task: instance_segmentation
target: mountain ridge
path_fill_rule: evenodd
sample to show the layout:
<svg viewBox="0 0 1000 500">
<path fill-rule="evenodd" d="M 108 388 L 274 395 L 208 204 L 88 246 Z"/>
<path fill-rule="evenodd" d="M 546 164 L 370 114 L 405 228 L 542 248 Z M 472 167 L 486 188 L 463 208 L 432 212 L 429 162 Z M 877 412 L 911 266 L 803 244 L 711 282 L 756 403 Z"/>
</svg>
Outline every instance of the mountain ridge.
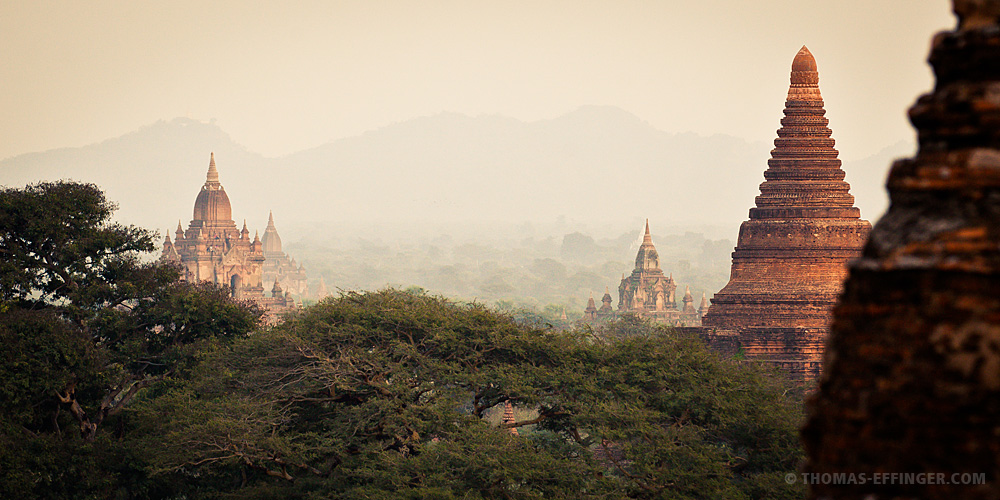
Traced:
<svg viewBox="0 0 1000 500">
<path fill-rule="evenodd" d="M 9 185 L 67 178 L 99 184 L 121 207 L 119 220 L 171 232 L 178 217 L 186 225 L 197 190 L 203 182 L 209 154 L 213 150 L 238 223 L 245 217 L 252 228 L 262 229 L 269 209 L 281 225 L 303 233 L 320 222 L 362 225 L 389 220 L 415 224 L 464 220 L 550 221 L 562 216 L 578 221 L 621 221 L 650 216 L 664 225 L 737 225 L 745 219 L 766 169 L 770 145 L 719 134 L 669 133 L 655 128 L 633 114 L 614 106 L 585 106 L 554 118 L 527 122 L 499 115 L 472 116 L 448 112 L 411 119 L 281 156 L 265 157 L 238 143 L 217 125 L 186 118 L 160 120 L 131 132 L 90 145 L 23 154 L 0 161 L 0 184 Z M 872 190 L 853 183 L 871 183 L 872 173 L 851 171 L 845 163 L 853 193 L 867 193 L 858 199 L 866 218 Z"/>
</svg>

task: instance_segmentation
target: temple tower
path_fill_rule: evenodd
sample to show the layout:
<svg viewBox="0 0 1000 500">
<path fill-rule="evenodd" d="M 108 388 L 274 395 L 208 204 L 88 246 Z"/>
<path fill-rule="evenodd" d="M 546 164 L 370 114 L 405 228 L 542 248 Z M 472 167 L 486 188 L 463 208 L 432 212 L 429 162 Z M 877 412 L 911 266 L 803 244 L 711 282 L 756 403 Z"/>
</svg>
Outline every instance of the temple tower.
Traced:
<svg viewBox="0 0 1000 500">
<path fill-rule="evenodd" d="M 598 311 L 592 293 L 588 300 L 588 303 L 584 313 L 583 319 L 586 321 L 596 320 Z"/>
<path fill-rule="evenodd" d="M 262 296 L 261 270 L 264 259 L 259 240 L 249 240 L 249 233 L 244 224 L 243 230 L 238 230 L 232 216 L 231 202 L 220 182 L 218 169 L 212 152 L 206 177 L 206 181 L 197 195 L 193 211 L 193 217 L 187 230 L 183 230 L 179 221 L 173 244 L 166 240 L 163 249 L 162 260 L 179 263 L 182 270 L 182 279 L 190 281 L 208 281 L 230 288 L 234 297 L 242 299 Z"/>
<path fill-rule="evenodd" d="M 697 312 L 693 305 L 694 300 L 690 290 L 689 286 L 685 286 L 685 293 L 682 300 L 683 304 L 682 312 L 689 314 L 696 314 Z"/>
<path fill-rule="evenodd" d="M 623 278 L 619 288 L 619 311 L 632 313 L 651 319 L 665 319 L 671 311 L 676 312 L 677 308 L 675 295 L 676 285 L 671 277 L 665 276 L 660 267 L 658 254 L 652 242 L 647 218 L 645 226 L 645 232 L 635 260 L 635 268 L 629 276 Z"/>
<path fill-rule="evenodd" d="M 506 400 L 504 407 L 504 412 L 502 416 L 502 424 L 512 424 L 516 422 L 516 420 L 510 400 Z M 507 429 L 508 433 L 515 436 L 519 436 L 519 433 L 516 427 L 511 427 Z"/>
<path fill-rule="evenodd" d="M 307 275 L 304 267 L 298 264 L 283 251 L 281 238 L 278 233 L 274 222 L 273 213 L 269 212 L 268 222 L 262 239 L 263 249 L 265 260 L 262 272 L 262 277 L 265 282 L 279 281 L 286 292 L 290 292 L 300 297 L 308 295 Z"/>
<path fill-rule="evenodd" d="M 817 393 L 811 400 L 803 440 L 807 454 L 806 473 L 847 473 L 875 478 L 877 473 L 911 473 L 910 478 L 862 483 L 834 482 L 812 485 L 811 499 L 878 499 L 979 500 L 1000 498 L 1000 97 L 1000 0 L 955 0 L 953 4 L 960 21 L 957 30 L 934 36 L 929 59 L 937 79 L 933 92 L 919 98 L 908 113 L 918 133 L 919 148 L 915 157 L 894 162 L 887 183 L 891 203 L 888 211 L 874 228 L 863 255 L 852 265 L 840 305 L 835 309 L 824 370 Z"/>
<path fill-rule="evenodd" d="M 612 306 L 613 299 L 607 287 L 605 293 L 602 297 L 602 305 L 597 312 L 597 317 L 603 319 L 610 319 L 615 316 L 615 312 Z"/>
<path fill-rule="evenodd" d="M 847 272 L 847 262 L 858 256 L 871 227 L 855 207 L 825 114 L 816 62 L 809 50 L 803 46 L 793 60 L 784 114 L 754 207 L 741 227 L 733 258 L 730 282 L 711 299 L 712 305 L 703 319 L 703 325 L 738 332 L 742 347 L 749 356 L 767 360 L 810 377 L 818 373 L 831 310 L 836 300 Z"/>
</svg>

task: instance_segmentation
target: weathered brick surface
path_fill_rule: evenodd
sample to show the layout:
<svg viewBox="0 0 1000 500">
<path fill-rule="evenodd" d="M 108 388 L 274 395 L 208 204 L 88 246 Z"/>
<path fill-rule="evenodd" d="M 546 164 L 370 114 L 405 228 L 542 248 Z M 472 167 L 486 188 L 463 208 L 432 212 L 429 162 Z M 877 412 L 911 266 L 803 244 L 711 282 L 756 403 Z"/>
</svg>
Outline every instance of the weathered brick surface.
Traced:
<svg viewBox="0 0 1000 500">
<path fill-rule="evenodd" d="M 812 499 L 1000 499 L 1000 24 L 1000 0 L 954 0 L 960 28 L 935 36 L 930 57 L 937 79 L 933 93 L 920 97 L 909 113 L 917 130 L 920 148 L 915 158 L 896 161 L 888 179 L 891 208 L 875 227 L 861 259 L 853 263 L 840 305 L 835 308 L 820 387 L 809 402 L 809 417 L 802 434 L 808 455 L 807 471 L 818 473 L 930 473 L 947 484 L 875 484 L 820 484 L 812 486 Z M 984 474 L 986 484 L 954 484 L 954 473 Z"/>
<path fill-rule="evenodd" d="M 829 318 L 847 271 L 847 261 L 858 256 L 871 227 L 867 221 L 861 219 L 844 177 L 825 114 L 815 59 L 804 46 L 794 58 L 784 114 L 758 196 L 747 220 L 742 225 L 733 258 L 730 282 L 712 298 L 712 304 L 702 322 L 707 328 L 704 337 L 720 337 L 719 331 L 737 332 L 741 348 L 748 357 L 777 364 L 794 374 L 812 378 L 818 375 Z"/>
</svg>

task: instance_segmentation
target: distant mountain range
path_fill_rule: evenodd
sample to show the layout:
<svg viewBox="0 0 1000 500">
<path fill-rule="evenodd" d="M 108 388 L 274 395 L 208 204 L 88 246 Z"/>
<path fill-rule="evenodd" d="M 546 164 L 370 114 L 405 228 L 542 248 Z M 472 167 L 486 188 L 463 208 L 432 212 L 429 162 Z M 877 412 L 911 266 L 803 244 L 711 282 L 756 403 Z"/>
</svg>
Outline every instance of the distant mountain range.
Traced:
<svg viewBox="0 0 1000 500">
<path fill-rule="evenodd" d="M 273 210 L 280 227 L 293 227 L 296 232 L 319 226 L 435 223 L 469 221 L 551 221 L 561 216 L 578 221 L 630 221 L 649 216 L 661 225 L 739 225 L 753 204 L 772 145 L 748 142 L 734 137 L 665 133 L 620 108 L 588 106 L 551 120 L 524 122 L 500 116 L 469 116 L 447 113 L 410 120 L 285 156 L 268 159 L 236 143 L 218 126 L 184 118 L 160 121 L 120 137 L 87 146 L 26 154 L 0 161 L 0 185 L 19 186 L 35 181 L 67 178 L 99 184 L 120 205 L 119 220 L 161 230 L 174 228 L 178 219 L 187 226 L 212 150 L 239 224 L 246 217 L 251 228 L 263 229 L 269 210 Z M 863 215 L 872 220 L 885 209 L 883 181 L 892 158 L 909 154 L 913 147 L 901 142 L 869 158 L 844 164 Z"/>
</svg>

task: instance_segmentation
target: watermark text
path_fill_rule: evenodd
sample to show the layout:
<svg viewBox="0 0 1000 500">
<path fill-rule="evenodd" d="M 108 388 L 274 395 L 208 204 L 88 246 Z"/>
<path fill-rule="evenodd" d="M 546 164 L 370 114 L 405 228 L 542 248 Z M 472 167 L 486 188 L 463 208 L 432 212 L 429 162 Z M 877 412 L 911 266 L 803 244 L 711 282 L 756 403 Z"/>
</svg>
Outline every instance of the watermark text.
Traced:
<svg viewBox="0 0 1000 500">
<path fill-rule="evenodd" d="M 971 485 L 986 484 L 986 473 L 934 473 L 930 472 L 916 473 L 885 473 L 786 473 L 785 478 L 786 483 L 791 484 L 800 483 L 810 485 L 864 485 L 868 484 L 879 485 Z"/>
</svg>

